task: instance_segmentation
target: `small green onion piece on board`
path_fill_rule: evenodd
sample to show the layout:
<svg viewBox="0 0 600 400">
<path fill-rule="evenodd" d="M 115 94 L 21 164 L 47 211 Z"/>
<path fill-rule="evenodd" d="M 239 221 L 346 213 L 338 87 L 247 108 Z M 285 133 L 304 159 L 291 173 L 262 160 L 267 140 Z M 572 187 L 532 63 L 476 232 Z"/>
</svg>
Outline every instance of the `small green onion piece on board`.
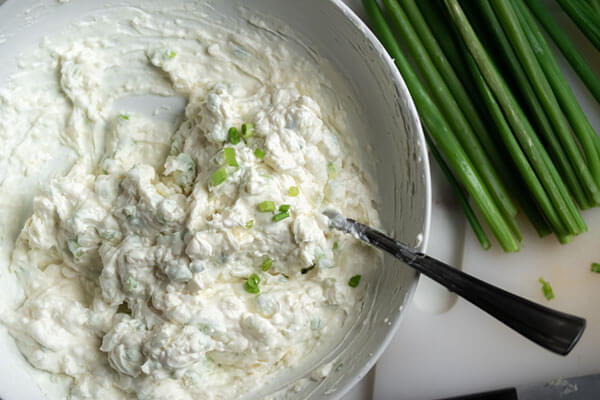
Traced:
<svg viewBox="0 0 600 400">
<path fill-rule="evenodd" d="M 276 210 L 276 207 L 274 202 L 272 201 L 264 201 L 260 203 L 259 203 L 257 209 L 261 212 L 272 212 Z"/>
<path fill-rule="evenodd" d="M 288 204 L 284 204 L 280 206 L 279 206 L 278 210 L 281 212 L 285 212 L 289 211 L 289 210 L 291 206 Z"/>
<path fill-rule="evenodd" d="M 247 229 L 251 229 L 254 225 L 255 220 L 254 222 L 254 220 L 250 220 L 245 223 L 245 228 Z"/>
<path fill-rule="evenodd" d="M 299 192 L 299 191 L 298 187 L 294 186 L 293 186 L 288 189 L 288 195 L 292 197 L 294 197 L 298 196 Z"/>
<path fill-rule="evenodd" d="M 176 52 L 174 51 L 170 51 L 168 55 L 169 59 L 173 59 L 176 55 Z"/>
<path fill-rule="evenodd" d="M 547 300 L 551 300 L 555 297 L 553 291 L 553 290 L 549 282 L 545 281 L 541 276 L 538 281 L 542 284 L 542 289 L 543 293 Z"/>
<path fill-rule="evenodd" d="M 250 123 L 248 123 L 242 125 L 242 138 L 245 140 L 253 136 L 255 131 L 254 129 L 254 125 Z"/>
<path fill-rule="evenodd" d="M 590 267 L 591 272 L 598 273 L 600 273 L 600 264 L 595 262 L 591 264 L 591 269 Z"/>
<path fill-rule="evenodd" d="M 289 217 L 289 213 L 287 212 L 280 212 L 280 213 L 273 216 L 273 220 L 274 222 L 278 222 Z"/>
<path fill-rule="evenodd" d="M 259 159 L 263 159 L 265 156 L 265 152 L 262 150 L 257 148 L 256 150 L 255 148 L 254 155 Z"/>
<path fill-rule="evenodd" d="M 230 147 L 226 147 L 225 149 L 224 147 L 224 159 L 226 164 L 233 167 L 239 167 L 239 165 L 237 162 L 236 157 L 236 153 L 235 149 Z"/>
<path fill-rule="evenodd" d="M 120 118 L 124 120 L 129 120 L 129 116 L 124 114 L 122 114 L 121 113 Z"/>
<path fill-rule="evenodd" d="M 254 274 L 250 275 L 244 286 L 247 292 L 252 294 L 256 294 L 260 293 L 260 290 L 258 286 L 260 282 L 260 278 L 257 274 Z"/>
<path fill-rule="evenodd" d="M 238 131 L 237 128 L 233 127 L 231 127 L 228 132 L 228 136 L 230 143 L 235 144 L 233 145 L 240 143 L 240 136 Z"/>
<path fill-rule="evenodd" d="M 267 271 L 270 269 L 273 263 L 272 259 L 268 257 L 262 262 L 261 267 L 261 269 L 266 272 Z"/>
<path fill-rule="evenodd" d="M 336 240 L 333 244 L 332 248 L 333 250 L 337 250 L 339 248 L 339 244 Z"/>
<path fill-rule="evenodd" d="M 224 167 L 222 167 L 218 169 L 211 175 L 210 181 L 212 186 L 217 186 L 224 182 L 225 181 L 227 177 L 227 173 Z"/>
<path fill-rule="evenodd" d="M 359 285 L 361 279 L 361 275 L 356 275 L 352 277 L 351 277 L 348 283 L 350 287 L 355 288 Z"/>
</svg>

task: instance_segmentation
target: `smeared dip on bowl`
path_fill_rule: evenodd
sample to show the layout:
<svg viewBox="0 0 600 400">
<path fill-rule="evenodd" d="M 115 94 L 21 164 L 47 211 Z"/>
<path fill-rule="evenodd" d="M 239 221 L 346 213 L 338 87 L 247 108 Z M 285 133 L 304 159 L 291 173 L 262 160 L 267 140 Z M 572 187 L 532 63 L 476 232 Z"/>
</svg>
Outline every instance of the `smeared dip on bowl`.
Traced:
<svg viewBox="0 0 600 400">
<path fill-rule="evenodd" d="M 19 70 L 0 93 L 0 156 L 3 204 L 12 206 L 2 248 L 11 254 L 10 265 L 3 265 L 17 285 L 14 298 L 5 301 L 1 317 L 25 358 L 70 399 L 232 399 L 266 383 L 271 375 L 295 366 L 313 351 L 325 351 L 330 340 L 342 334 L 360 311 L 368 280 L 380 259 L 371 249 L 330 230 L 321 210 L 331 208 L 374 226 L 379 224 L 373 193 L 354 138 L 358 135 L 345 110 L 348 100 L 324 74 L 317 58 L 292 46 L 288 37 L 254 16 L 236 22 L 207 20 L 196 3 L 188 8 L 150 11 L 132 7 L 107 8 L 44 40 L 40 48 L 20 56 Z M 173 121 L 161 117 L 170 107 L 158 105 L 153 115 L 131 111 L 138 95 L 177 96 L 185 99 L 185 111 Z M 44 171 L 55 171 L 37 183 L 31 214 L 24 224 L 19 217 L 33 198 L 16 189 L 31 176 L 42 176 Z M 15 241 L 10 241 L 10 228 L 23 228 Z"/>
</svg>

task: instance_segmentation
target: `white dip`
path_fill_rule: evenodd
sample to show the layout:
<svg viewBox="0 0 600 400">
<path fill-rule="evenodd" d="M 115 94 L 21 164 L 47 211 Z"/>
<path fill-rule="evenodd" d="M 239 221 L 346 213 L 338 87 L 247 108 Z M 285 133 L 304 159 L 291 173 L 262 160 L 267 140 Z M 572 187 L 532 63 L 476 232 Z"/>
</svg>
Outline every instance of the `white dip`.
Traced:
<svg viewBox="0 0 600 400">
<path fill-rule="evenodd" d="M 150 13 L 137 8 L 106 9 L 48 39 L 35 51 L 20 57 L 19 70 L 0 93 L 0 180 L 2 197 L 2 278 L 17 282 L 10 297 L 6 294 L 0 316 L 30 364 L 46 373 L 36 375 L 43 387 L 45 377 L 60 389 L 51 397 L 79 399 L 231 399 L 262 385 L 275 373 L 297 365 L 309 353 L 326 350 L 327 339 L 344 331 L 360 310 L 365 290 L 379 260 L 372 250 L 330 229 L 321 211 L 332 207 L 351 217 L 376 226 L 379 220 L 373 206 L 374 194 L 360 160 L 355 128 L 345 111 L 348 98 L 342 97 L 321 71 L 319 64 L 282 35 L 275 35 L 258 20 L 239 24 L 209 22 L 198 7 Z M 174 121 L 160 117 L 167 108 L 157 108 L 156 115 L 132 111 L 138 100 L 127 97 L 151 94 L 184 98 L 186 110 Z M 234 145 L 227 131 L 234 126 L 243 137 L 242 124 L 248 124 L 247 136 Z M 363 276 L 356 288 L 348 282 L 356 275 Z M 326 376 L 331 367 L 316 374 Z"/>
</svg>

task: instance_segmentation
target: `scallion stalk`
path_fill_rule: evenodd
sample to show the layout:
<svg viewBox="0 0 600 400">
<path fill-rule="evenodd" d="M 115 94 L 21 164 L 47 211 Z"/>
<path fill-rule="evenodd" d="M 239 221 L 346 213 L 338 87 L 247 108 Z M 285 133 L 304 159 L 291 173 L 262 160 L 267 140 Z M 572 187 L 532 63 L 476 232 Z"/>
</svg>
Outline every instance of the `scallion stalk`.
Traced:
<svg viewBox="0 0 600 400">
<path fill-rule="evenodd" d="M 475 213 L 471 207 L 465 194 L 460 184 L 451 171 L 441 155 L 427 132 L 425 132 L 425 137 L 428 143 L 430 152 L 433 156 L 448 181 L 454 192 L 458 201 L 462 208 L 467 220 L 480 244 L 485 250 L 489 249 L 491 245 L 488 238 L 479 221 Z"/>
<path fill-rule="evenodd" d="M 594 97 L 600 104 L 600 80 L 558 24 L 544 5 L 541 0 L 525 0 L 529 8 L 552 39 Z"/>
<path fill-rule="evenodd" d="M 456 87 L 461 86 L 446 59 L 438 58 L 438 64 L 448 66 L 444 70 L 448 75 L 448 79 L 453 79 L 457 84 L 453 85 L 451 91 L 433 63 L 421 40 L 421 35 L 417 34 L 403 9 L 396 0 L 382 0 L 385 7 L 389 13 L 392 24 L 400 34 L 426 82 L 442 113 L 485 183 L 487 188 L 498 206 L 506 218 L 512 218 L 518 212 L 505 187 L 491 163 L 473 130 L 456 100 Z M 431 48 L 436 47 L 441 54 L 436 42 L 434 47 L 435 39 L 429 34 Z M 472 113 L 476 115 L 474 108 Z"/>
<path fill-rule="evenodd" d="M 577 136 L 585 154 L 592 174 L 595 180 L 597 185 L 600 185 L 600 157 L 596 150 L 592 139 L 597 135 L 586 117 L 565 78 L 551 50 L 542 33 L 539 29 L 535 20 L 523 2 L 512 0 L 513 7 L 517 10 L 516 14 L 536 56 L 561 107 L 564 111 L 574 132 Z"/>
<path fill-rule="evenodd" d="M 600 17 L 587 4 L 574 0 L 557 0 L 557 1 L 563 9 L 575 23 L 580 30 L 599 51 L 600 49 Z"/>
<path fill-rule="evenodd" d="M 387 24 L 376 0 L 363 0 L 365 9 L 375 32 L 391 56 L 403 76 L 423 121 L 425 125 L 434 138 L 437 144 L 475 202 L 492 231 L 505 251 L 517 251 L 519 247 L 502 215 L 474 167 L 439 110 L 421 84 L 417 76 L 403 54 L 391 30 Z"/>
<path fill-rule="evenodd" d="M 500 75 L 477 37 L 457 0 L 444 0 L 449 12 L 487 83 L 501 106 L 506 117 L 521 145 L 549 196 L 558 215 L 560 220 L 550 220 L 552 214 L 544 211 L 555 232 L 560 235 L 565 235 L 572 231 L 579 230 L 574 218 L 568 210 L 566 202 L 558 188 L 552 174 L 545 161 L 546 153 L 529 122 L 506 83 Z"/>
</svg>

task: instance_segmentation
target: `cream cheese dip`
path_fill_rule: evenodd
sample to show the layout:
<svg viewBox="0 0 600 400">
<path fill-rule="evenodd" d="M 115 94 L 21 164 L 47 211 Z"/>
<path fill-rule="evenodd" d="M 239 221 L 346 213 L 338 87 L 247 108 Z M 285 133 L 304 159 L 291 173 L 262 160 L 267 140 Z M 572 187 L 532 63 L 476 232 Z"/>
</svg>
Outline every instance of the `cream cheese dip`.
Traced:
<svg viewBox="0 0 600 400">
<path fill-rule="evenodd" d="M 38 49 L 20 56 L 19 70 L 0 92 L 0 179 L 3 214 L 9 221 L 3 231 L 3 268 L 17 284 L 13 298 L 4 300 L 0 316 L 30 365 L 44 372 L 38 376 L 60 388 L 48 398 L 93 399 L 232 399 L 264 384 L 276 373 L 295 366 L 309 354 L 326 349 L 328 340 L 342 333 L 360 310 L 366 286 L 380 261 L 374 250 L 330 230 L 321 210 L 332 208 L 371 225 L 379 225 L 374 205 L 375 193 L 361 159 L 345 104 L 350 101 L 323 75 L 317 58 L 297 50 L 286 36 L 257 18 L 236 25 L 206 20 L 198 7 L 149 10 L 131 7 L 108 8 L 47 38 Z M 173 121 L 160 117 L 169 108 L 161 105 L 151 116 L 127 106 L 143 95 L 184 98 L 186 110 Z M 17 187 L 31 176 L 43 176 L 34 185 L 35 195 Z M 333 368 L 328 364 L 312 375 L 320 380 Z"/>
</svg>

